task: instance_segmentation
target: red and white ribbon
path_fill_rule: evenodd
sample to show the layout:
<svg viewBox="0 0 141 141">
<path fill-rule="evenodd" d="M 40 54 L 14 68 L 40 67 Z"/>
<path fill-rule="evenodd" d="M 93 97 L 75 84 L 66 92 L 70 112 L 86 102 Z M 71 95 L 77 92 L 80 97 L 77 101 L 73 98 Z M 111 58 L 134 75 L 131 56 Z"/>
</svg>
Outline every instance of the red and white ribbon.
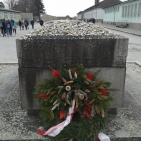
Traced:
<svg viewBox="0 0 141 141">
<path fill-rule="evenodd" d="M 42 136 L 50 136 L 54 137 L 60 133 L 64 128 L 65 127 L 71 122 L 74 111 L 73 108 L 70 107 L 69 110 L 69 112 L 67 116 L 66 120 L 57 125 L 50 128 L 49 130 L 45 131 L 44 131 L 40 128 L 37 129 L 38 134 L 40 134 Z"/>
<path fill-rule="evenodd" d="M 110 138 L 105 134 L 101 132 L 98 134 L 98 137 L 99 141 L 110 141 Z"/>
</svg>

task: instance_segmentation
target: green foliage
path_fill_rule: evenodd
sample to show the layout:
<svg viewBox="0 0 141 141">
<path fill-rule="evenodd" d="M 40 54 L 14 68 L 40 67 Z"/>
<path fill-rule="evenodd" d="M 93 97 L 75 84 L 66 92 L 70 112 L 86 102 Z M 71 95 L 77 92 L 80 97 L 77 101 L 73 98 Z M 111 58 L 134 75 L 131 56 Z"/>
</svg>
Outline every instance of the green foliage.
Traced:
<svg viewBox="0 0 141 141">
<path fill-rule="evenodd" d="M 43 0 L 34 0 L 35 5 L 37 9 L 38 16 L 40 16 L 40 13 L 45 13 L 44 5 L 42 1 Z"/>
<path fill-rule="evenodd" d="M 68 69 L 60 69 L 59 74 L 60 72 L 60 76 L 58 78 L 46 79 L 42 82 L 38 82 L 35 87 L 35 97 L 39 99 L 40 103 L 41 110 L 40 114 L 43 120 L 44 128 L 47 129 L 65 120 L 66 116 L 65 114 L 61 120 L 60 117 L 60 111 L 63 111 L 67 113 L 70 106 L 72 106 L 72 100 L 75 100 L 75 107 L 76 107 L 78 111 L 73 115 L 73 121 L 58 135 L 54 138 L 58 141 L 66 141 L 64 140 L 73 138 L 73 141 L 87 141 L 91 139 L 94 141 L 96 138 L 98 133 L 104 128 L 105 124 L 106 116 L 110 107 L 110 103 L 113 99 L 111 95 L 110 96 L 110 88 L 111 84 L 110 82 L 106 82 L 97 78 L 97 74 L 98 75 L 100 71 L 98 69 L 98 71 L 94 73 L 90 73 L 84 69 L 83 65 L 78 65 L 75 67 L 70 67 L 70 65 Z M 71 70 L 72 79 L 70 76 L 68 70 Z M 88 108 L 91 112 L 86 114 L 87 110 Z M 68 91 L 66 87 L 72 88 Z M 66 80 L 68 84 L 67 85 L 65 81 L 64 83 L 64 79 Z M 91 77 L 87 76 L 91 75 Z"/>
</svg>

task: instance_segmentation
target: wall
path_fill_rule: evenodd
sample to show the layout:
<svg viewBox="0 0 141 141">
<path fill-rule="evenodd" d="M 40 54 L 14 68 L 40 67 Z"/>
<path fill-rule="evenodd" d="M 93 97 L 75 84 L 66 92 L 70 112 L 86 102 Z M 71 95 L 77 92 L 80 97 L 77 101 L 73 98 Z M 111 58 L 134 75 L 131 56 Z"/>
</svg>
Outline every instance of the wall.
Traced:
<svg viewBox="0 0 141 141">
<path fill-rule="evenodd" d="M 104 10 L 102 8 L 98 8 L 97 11 L 97 19 L 103 19 L 104 15 Z"/>
<path fill-rule="evenodd" d="M 30 22 L 32 18 L 33 20 L 33 13 L 21 13 L 21 19 L 25 19 L 23 20 L 28 19 Z"/>
<path fill-rule="evenodd" d="M 103 20 L 105 22 L 119 22 L 117 21 L 121 20 L 122 9 L 121 6 L 117 5 L 118 6 L 113 6 L 105 9 L 104 11 L 104 15 Z"/>
</svg>

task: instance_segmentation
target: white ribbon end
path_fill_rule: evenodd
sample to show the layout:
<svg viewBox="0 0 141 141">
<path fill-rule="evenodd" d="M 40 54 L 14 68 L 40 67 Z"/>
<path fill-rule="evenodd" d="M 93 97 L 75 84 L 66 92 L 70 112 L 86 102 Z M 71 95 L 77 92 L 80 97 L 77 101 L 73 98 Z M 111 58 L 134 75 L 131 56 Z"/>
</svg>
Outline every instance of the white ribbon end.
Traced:
<svg viewBox="0 0 141 141">
<path fill-rule="evenodd" d="M 110 141 L 110 138 L 105 134 L 101 132 L 98 134 L 98 136 L 99 140 L 102 141 Z"/>
</svg>

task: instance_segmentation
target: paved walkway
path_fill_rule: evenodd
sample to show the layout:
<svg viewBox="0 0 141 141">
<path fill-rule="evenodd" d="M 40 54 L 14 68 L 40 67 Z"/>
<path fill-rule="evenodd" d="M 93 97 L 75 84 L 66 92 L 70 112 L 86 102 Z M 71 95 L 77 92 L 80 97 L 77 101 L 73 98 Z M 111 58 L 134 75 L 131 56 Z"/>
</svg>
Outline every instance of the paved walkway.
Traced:
<svg viewBox="0 0 141 141">
<path fill-rule="evenodd" d="M 0 37 L 0 64 L 1 62 L 0 69 L 0 140 L 27 140 L 33 141 L 40 140 L 49 140 L 40 136 L 36 133 L 36 129 L 41 125 L 40 118 L 35 116 L 28 116 L 26 111 L 21 110 L 19 93 L 20 93 L 19 87 L 18 76 L 18 68 L 17 61 L 16 48 L 15 39 L 29 32 L 30 31 L 19 31 L 19 29 L 16 37 Z M 136 67 L 138 67 L 138 64 L 132 65 L 134 64 L 127 64 L 130 65 L 127 69 L 125 87 L 125 92 L 124 103 L 123 108 L 119 109 L 117 115 L 114 117 L 112 116 L 108 118 L 108 123 L 107 127 L 103 132 L 110 136 L 112 141 L 140 141 L 141 139 L 141 82 L 141 75 L 137 72 L 133 70 Z M 129 54 L 132 59 L 132 51 L 132 50 L 129 50 Z M 133 32 L 131 33 L 136 33 L 136 30 L 131 29 L 129 30 Z M 122 31 L 127 32 L 127 29 L 121 29 Z M 139 57 L 135 55 L 133 57 L 135 59 Z M 39 25 L 35 26 L 39 28 Z M 140 63 L 141 60 L 137 62 Z M 110 26 L 107 27 L 110 28 Z M 102 25 L 105 26 L 107 25 Z"/>
</svg>

